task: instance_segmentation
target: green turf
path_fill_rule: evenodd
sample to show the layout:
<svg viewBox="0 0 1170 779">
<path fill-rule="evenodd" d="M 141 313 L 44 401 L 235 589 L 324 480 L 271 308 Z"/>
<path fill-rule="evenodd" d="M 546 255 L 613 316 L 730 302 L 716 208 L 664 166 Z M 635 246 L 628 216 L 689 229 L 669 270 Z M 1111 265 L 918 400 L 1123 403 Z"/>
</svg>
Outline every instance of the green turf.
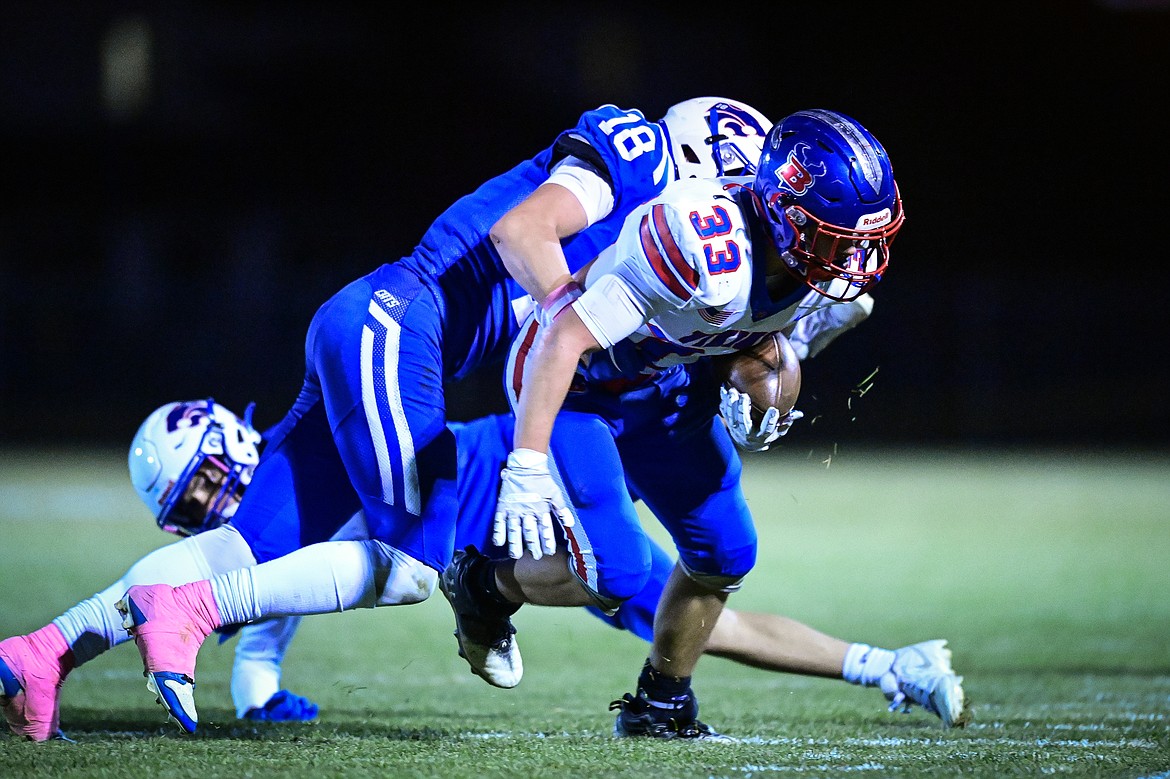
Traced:
<svg viewBox="0 0 1170 779">
<path fill-rule="evenodd" d="M 181 736 L 146 691 L 136 650 L 129 643 L 75 671 L 64 688 L 62 725 L 77 742 L 36 745 L 0 736 L 0 777 L 299 776 L 539 777 L 1032 776 L 1170 777 L 1170 459 L 1121 452 L 1111 455 L 839 452 L 831 459 L 790 449 L 747 458 L 745 485 L 763 542 L 757 568 L 730 604 L 739 609 L 782 612 L 843 638 L 892 647 L 937 636 L 950 639 L 975 719 L 965 730 L 943 731 L 929 714 L 888 714 L 881 693 L 835 681 L 766 673 L 712 657 L 702 660 L 695 682 L 704 720 L 745 741 L 737 744 L 684 744 L 613 740 L 608 702 L 631 688 L 647 647 L 578 610 L 525 608 L 516 617 L 527 675 L 517 690 L 494 690 L 470 674 L 456 654 L 450 612 L 441 595 L 417 606 L 307 618 L 286 660 L 285 685 L 322 703 L 321 721 L 308 725 L 243 725 L 232 716 L 227 687 L 233 644 L 206 643 L 199 659 L 200 734 Z M 108 585 L 140 554 L 169 539 L 154 527 L 128 486 L 122 452 L 63 455 L 8 452 L 0 454 L 0 636 L 35 629 L 78 600 Z"/>
</svg>

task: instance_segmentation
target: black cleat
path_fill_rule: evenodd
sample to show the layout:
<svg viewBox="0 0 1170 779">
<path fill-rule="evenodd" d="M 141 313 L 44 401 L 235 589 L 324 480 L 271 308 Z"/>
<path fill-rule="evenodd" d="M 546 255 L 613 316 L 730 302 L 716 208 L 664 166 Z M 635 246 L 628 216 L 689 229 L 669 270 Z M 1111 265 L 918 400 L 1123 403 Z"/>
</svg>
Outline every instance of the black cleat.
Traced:
<svg viewBox="0 0 1170 779">
<path fill-rule="evenodd" d="M 451 562 L 440 577 L 440 588 L 452 607 L 456 622 L 455 636 L 458 640 L 460 656 L 467 660 L 473 672 L 492 685 L 503 688 L 512 688 L 519 684 L 523 675 L 523 666 L 520 651 L 514 637 L 516 632 L 508 615 L 502 614 L 499 608 L 476 596 L 476 591 L 469 583 L 474 580 L 468 575 L 473 566 L 487 560 L 473 545 L 456 551 Z"/>
<path fill-rule="evenodd" d="M 718 733 L 697 719 L 698 705 L 693 695 L 688 695 L 685 699 L 667 707 L 656 706 L 640 693 L 636 696 L 627 693 L 619 700 L 612 701 L 609 708 L 618 711 L 614 727 L 614 737 L 645 737 L 669 740 L 673 739 L 698 740 L 732 743 L 737 740 Z"/>
</svg>

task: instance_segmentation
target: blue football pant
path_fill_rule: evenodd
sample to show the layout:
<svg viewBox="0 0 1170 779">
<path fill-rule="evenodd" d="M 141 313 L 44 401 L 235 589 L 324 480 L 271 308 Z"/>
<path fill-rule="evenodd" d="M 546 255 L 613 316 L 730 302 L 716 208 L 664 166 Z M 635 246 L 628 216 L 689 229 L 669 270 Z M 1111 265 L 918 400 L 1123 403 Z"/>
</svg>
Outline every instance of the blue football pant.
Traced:
<svg viewBox="0 0 1170 779">
<path fill-rule="evenodd" d="M 261 563 L 331 537 L 358 509 L 363 509 L 371 537 L 392 546 L 441 572 L 451 560 L 457 511 L 455 442 L 446 426 L 442 350 L 443 319 L 438 295 L 411 273 L 390 264 L 346 286 L 318 310 L 307 331 L 305 380 L 293 407 L 271 433 L 258 466 L 233 521 Z"/>
<path fill-rule="evenodd" d="M 491 546 L 491 529 L 496 503 L 499 475 L 513 444 L 514 416 L 507 414 L 480 419 L 467 423 L 451 423 L 459 448 L 459 516 L 456 543 L 461 548 L 470 544 L 491 557 L 507 558 L 506 549 Z M 633 471 L 640 480 L 651 482 L 651 491 L 661 511 L 678 511 L 679 526 L 701 526 L 722 516 L 739 529 L 744 540 L 740 548 L 749 568 L 754 559 L 755 533 L 738 483 L 739 461 L 732 443 L 717 434 L 726 430 L 715 416 L 691 431 L 701 440 L 728 442 L 730 451 L 717 444 L 711 445 L 726 458 L 719 488 L 696 508 L 690 490 L 679 489 L 678 480 L 664 482 L 670 489 L 654 489 L 654 480 L 661 476 L 662 465 L 634 466 Z M 638 544 L 650 557 L 636 560 L 638 571 L 630 580 L 643 580 L 643 585 L 628 596 L 611 617 L 594 607 L 589 609 L 612 626 L 629 631 L 648 641 L 652 639 L 653 619 L 659 598 L 674 565 L 673 557 L 646 536 L 638 525 Z M 611 559 L 608 548 L 629 545 L 630 529 L 624 517 L 615 523 L 613 513 L 578 508 L 578 518 L 588 525 L 588 538 L 601 539 L 602 565 Z M 629 484 L 621 485 L 622 498 L 631 509 L 638 494 Z M 703 433 L 711 422 L 719 427 L 709 433 Z M 700 551 L 692 560 L 702 560 L 700 543 L 693 543 Z M 699 540 L 713 541 L 714 536 L 699 536 Z M 709 486 L 710 481 L 699 479 L 698 484 Z M 633 565 L 628 555 L 623 562 Z M 692 519 L 692 515 L 698 515 L 702 521 Z M 576 432 L 575 426 L 566 430 Z"/>
</svg>

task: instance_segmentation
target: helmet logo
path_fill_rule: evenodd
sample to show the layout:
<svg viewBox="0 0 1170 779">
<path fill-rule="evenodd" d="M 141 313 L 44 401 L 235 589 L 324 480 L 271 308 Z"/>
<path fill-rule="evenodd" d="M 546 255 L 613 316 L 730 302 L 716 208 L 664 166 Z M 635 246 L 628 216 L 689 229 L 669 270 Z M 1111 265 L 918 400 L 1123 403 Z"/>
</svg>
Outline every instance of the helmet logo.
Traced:
<svg viewBox="0 0 1170 779">
<path fill-rule="evenodd" d="M 892 221 L 892 214 L 888 207 L 876 213 L 870 214 L 865 214 L 859 217 L 855 230 L 872 230 L 884 226 Z"/>
<path fill-rule="evenodd" d="M 167 432 L 174 432 L 181 427 L 187 428 L 201 426 L 209 416 L 207 404 L 199 401 L 199 403 L 180 403 L 167 414 Z"/>
<path fill-rule="evenodd" d="M 758 120 L 748 112 L 732 104 L 725 102 L 718 102 L 711 108 L 711 128 L 713 132 L 722 131 L 729 136 L 745 137 L 764 137 L 766 132 Z"/>
<path fill-rule="evenodd" d="M 776 172 L 779 188 L 788 191 L 797 196 L 802 196 L 815 183 L 815 179 L 826 174 L 826 167 L 824 163 L 809 163 L 807 153 L 811 146 L 805 143 L 798 143 L 790 153 L 785 163 L 776 167 Z"/>
</svg>

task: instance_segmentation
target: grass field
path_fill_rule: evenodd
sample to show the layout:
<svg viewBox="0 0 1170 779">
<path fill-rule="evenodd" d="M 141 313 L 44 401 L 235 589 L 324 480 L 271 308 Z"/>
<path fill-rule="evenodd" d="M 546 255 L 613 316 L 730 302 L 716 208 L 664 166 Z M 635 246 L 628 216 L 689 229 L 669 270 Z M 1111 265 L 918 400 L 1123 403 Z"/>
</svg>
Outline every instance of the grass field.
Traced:
<svg viewBox="0 0 1170 779">
<path fill-rule="evenodd" d="M 706 657 L 694 681 L 705 719 L 741 744 L 683 744 L 611 739 L 608 703 L 632 688 L 647 646 L 578 610 L 526 608 L 515 617 L 527 672 L 520 688 L 505 691 L 485 686 L 456 655 L 450 611 L 440 594 L 418 606 L 308 618 L 286 659 L 284 684 L 323 705 L 317 724 L 248 726 L 234 719 L 227 688 L 233 644 L 203 646 L 199 670 L 200 734 L 181 736 L 146 691 L 136 650 L 128 643 L 73 672 L 63 691 L 62 727 L 78 742 L 36 745 L 0 736 L 0 777 L 495 776 L 536 777 L 1019 776 L 1170 777 L 1170 457 L 1133 454 L 1035 454 L 838 452 L 827 467 L 821 456 L 788 449 L 748 458 L 745 484 L 763 541 L 757 567 L 730 605 L 743 610 L 780 611 L 840 637 L 892 647 L 930 638 L 948 638 L 973 707 L 974 721 L 964 730 L 944 731 L 932 715 L 889 713 L 879 692 L 829 680 L 780 675 Z M 34 629 L 115 579 L 139 555 L 171 539 L 158 531 L 129 488 L 123 451 L 74 454 L 0 452 L 0 637 Z"/>
</svg>

